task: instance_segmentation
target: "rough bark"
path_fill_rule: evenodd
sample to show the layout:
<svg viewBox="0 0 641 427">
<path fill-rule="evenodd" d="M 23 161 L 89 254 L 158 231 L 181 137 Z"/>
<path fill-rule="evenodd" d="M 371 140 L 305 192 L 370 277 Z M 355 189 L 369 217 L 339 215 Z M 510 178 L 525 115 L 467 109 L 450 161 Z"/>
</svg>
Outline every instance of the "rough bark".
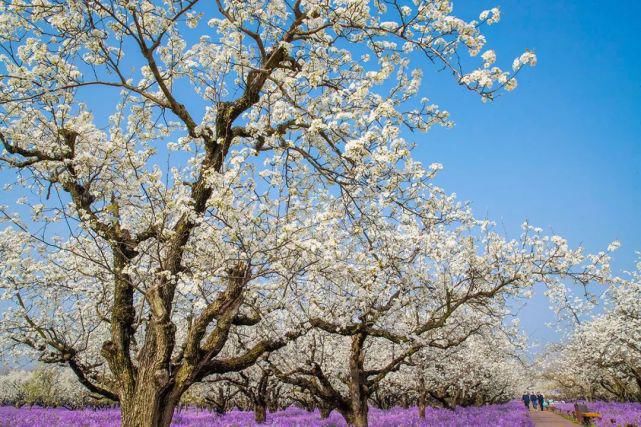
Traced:
<svg viewBox="0 0 641 427">
<path fill-rule="evenodd" d="M 121 407 L 123 427 L 164 427 L 170 425 L 174 410 L 184 392 L 197 380 L 199 375 L 206 372 L 205 362 L 216 356 L 224 344 L 230 326 L 242 300 L 242 292 L 248 279 L 247 269 L 243 266 L 230 270 L 229 284 L 227 288 L 211 306 L 201 316 L 203 330 L 197 330 L 192 326 L 182 362 L 178 367 L 172 366 L 171 351 L 175 345 L 175 326 L 167 316 L 163 306 L 152 307 L 152 317 L 148 324 L 143 350 L 139 355 L 135 378 L 133 382 L 134 386 L 130 388 L 128 382 L 121 381 Z M 206 337 L 204 330 L 213 318 L 217 319 L 216 328 Z M 226 366 L 231 370 L 236 368 L 236 363 L 230 363 Z"/>
<path fill-rule="evenodd" d="M 255 419 L 256 423 L 260 424 L 266 422 L 267 400 L 266 402 L 267 394 L 267 388 L 269 381 L 270 373 L 265 371 L 260 378 L 256 392 L 253 397 L 254 403 L 254 407 Z"/>
<path fill-rule="evenodd" d="M 364 360 L 365 354 L 363 351 L 363 347 L 366 337 L 366 333 L 359 333 L 352 338 L 351 352 L 350 357 L 350 372 L 349 376 L 350 380 L 349 387 L 351 405 L 351 410 L 347 420 L 349 424 L 355 427 L 367 427 L 368 423 L 367 419 L 368 413 L 368 399 L 369 395 L 364 370 Z"/>
<path fill-rule="evenodd" d="M 123 401 L 121 407 L 122 427 L 169 427 L 171 423 L 175 409 L 179 401 L 174 396 L 163 393 L 153 384 L 148 384 L 138 388 L 136 396 L 132 399 Z"/>
</svg>

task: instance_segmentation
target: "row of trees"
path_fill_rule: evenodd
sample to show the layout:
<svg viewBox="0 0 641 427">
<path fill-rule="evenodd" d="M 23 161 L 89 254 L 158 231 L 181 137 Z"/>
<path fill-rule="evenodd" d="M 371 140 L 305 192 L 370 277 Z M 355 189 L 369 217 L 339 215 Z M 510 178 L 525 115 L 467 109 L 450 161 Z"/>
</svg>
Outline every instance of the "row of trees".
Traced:
<svg viewBox="0 0 641 427">
<path fill-rule="evenodd" d="M 541 358 L 539 365 L 548 388 L 570 398 L 597 400 L 641 401 L 641 309 L 639 303 L 641 299 L 641 261 L 636 271 L 631 273 L 627 279 L 618 279 L 608 289 L 603 296 L 603 312 L 578 325 L 563 345 L 551 347 Z"/>
<path fill-rule="evenodd" d="M 477 20 L 455 17 L 450 1 L 434 0 L 413 2 L 348 0 L 289 1 L 107 0 L 6 1 L 0 5 L 0 161 L 6 192 L 17 195 L 17 205 L 0 207 L 5 228 L 0 234 L 0 287 L 4 307 L 0 332 L 5 356 L 68 366 L 91 393 L 119 402 L 124 426 L 168 426 L 182 397 L 202 381 L 242 384 L 244 375 L 269 375 L 324 408 L 338 410 L 351 425 L 366 426 L 368 401 L 391 405 L 410 383 L 420 407 L 432 398 L 447 406 L 499 400 L 509 393 L 509 375 L 492 386 L 488 378 L 503 371 L 497 365 L 458 379 L 465 365 L 494 360 L 481 355 L 490 331 L 501 330 L 509 299 L 524 297 L 536 282 L 558 291 L 568 282 L 609 281 L 608 253 L 587 255 L 558 236 L 548 237 L 526 223 L 519 238 L 507 239 L 432 182 L 441 165 L 423 166 L 411 157 L 412 144 L 402 134 L 450 124 L 447 113 L 420 96 L 421 69 L 430 62 L 450 73 L 457 83 L 486 99 L 516 86 L 515 74 L 537 60 L 529 51 L 514 59 L 511 72 L 495 66 L 496 53 L 486 49 L 482 28 L 499 21 L 499 9 L 482 12 Z M 260 401 L 266 383 L 259 380 L 245 398 Z M 469 65 L 480 52 L 482 64 Z"/>
<path fill-rule="evenodd" d="M 508 401 L 519 391 L 525 379 L 521 373 L 522 367 L 519 355 L 522 349 L 505 330 L 493 330 L 494 334 L 476 335 L 455 349 L 422 351 L 414 355 L 403 367 L 386 377 L 370 396 L 370 405 L 385 409 L 397 406 L 418 406 L 419 416 L 424 417 L 426 405 L 448 407 L 475 405 Z M 294 405 L 310 410 L 319 409 L 323 418 L 328 417 L 332 410 L 344 411 L 340 404 L 333 404 L 317 393 L 314 388 L 298 387 L 292 377 L 283 375 L 281 369 L 294 363 L 304 367 L 313 364 L 339 380 L 331 382 L 337 391 L 348 394 L 343 372 L 333 359 L 319 356 L 326 342 L 315 348 L 320 352 L 311 355 L 298 352 L 276 353 L 244 371 L 210 378 L 194 386 L 182 397 L 180 405 L 205 408 L 222 414 L 234 408 L 254 411 L 256 422 L 265 422 L 267 411 L 275 411 Z M 115 402 L 101 397 L 82 387 L 74 373 L 69 368 L 46 365 L 31 371 L 12 371 L 0 376 L 0 401 L 3 405 L 77 408 L 113 406 Z M 279 356 L 297 359 L 284 363 Z M 333 351 L 336 347 L 325 347 L 326 352 Z"/>
</svg>

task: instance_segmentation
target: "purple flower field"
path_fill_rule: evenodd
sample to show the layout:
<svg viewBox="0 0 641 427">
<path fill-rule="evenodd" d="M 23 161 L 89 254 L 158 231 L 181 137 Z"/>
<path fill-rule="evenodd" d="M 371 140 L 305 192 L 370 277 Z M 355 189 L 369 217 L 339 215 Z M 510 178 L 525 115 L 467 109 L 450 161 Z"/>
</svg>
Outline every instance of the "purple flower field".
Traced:
<svg viewBox="0 0 641 427">
<path fill-rule="evenodd" d="M 597 402 L 585 402 L 589 410 L 597 412 L 602 415 L 602 419 L 594 421 L 597 427 L 614 426 L 619 426 L 623 427 L 632 426 L 636 427 L 641 426 L 641 403 L 625 403 L 596 401 Z M 561 404 L 553 404 L 555 408 L 569 415 L 574 414 L 574 403 L 565 403 Z"/>
<path fill-rule="evenodd" d="M 465 426 L 486 427 L 528 427 L 532 426 L 525 409 L 520 402 L 511 402 L 506 404 L 478 407 L 458 408 L 454 411 L 437 408 L 427 408 L 425 420 L 420 420 L 416 408 L 404 409 L 400 408 L 384 411 L 372 408 L 369 415 L 371 427 L 421 426 L 444 426 L 461 427 Z M 61 426 L 77 427 L 119 426 L 119 413 L 118 409 L 94 410 L 73 410 L 61 409 L 0 407 L 0 427 L 56 427 Z M 190 409 L 175 413 L 173 426 L 207 427 L 255 426 L 252 412 L 242 411 L 232 411 L 222 416 L 205 410 Z M 298 426 L 346 426 L 343 419 L 335 410 L 326 420 L 321 420 L 318 412 L 308 412 L 298 408 L 291 407 L 286 410 L 268 414 L 267 421 L 264 425 L 293 427 Z"/>
</svg>

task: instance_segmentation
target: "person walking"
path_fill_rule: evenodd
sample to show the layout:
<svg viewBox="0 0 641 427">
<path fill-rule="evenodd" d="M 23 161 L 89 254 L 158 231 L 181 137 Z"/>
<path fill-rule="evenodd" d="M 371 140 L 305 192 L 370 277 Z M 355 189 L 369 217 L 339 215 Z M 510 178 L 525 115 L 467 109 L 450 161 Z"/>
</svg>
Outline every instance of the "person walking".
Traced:
<svg viewBox="0 0 641 427">
<path fill-rule="evenodd" d="M 537 398 L 540 408 L 540 410 L 543 411 L 544 409 L 544 397 L 540 392 L 537 394 Z"/>
<path fill-rule="evenodd" d="M 533 394 L 530 395 L 530 400 L 532 404 L 533 409 L 536 410 L 537 408 L 537 404 L 538 400 L 537 395 L 533 393 Z"/>
<path fill-rule="evenodd" d="M 525 392 L 522 397 L 522 401 L 523 401 L 525 405 L 528 410 L 530 409 L 530 397 L 529 392 Z"/>
</svg>

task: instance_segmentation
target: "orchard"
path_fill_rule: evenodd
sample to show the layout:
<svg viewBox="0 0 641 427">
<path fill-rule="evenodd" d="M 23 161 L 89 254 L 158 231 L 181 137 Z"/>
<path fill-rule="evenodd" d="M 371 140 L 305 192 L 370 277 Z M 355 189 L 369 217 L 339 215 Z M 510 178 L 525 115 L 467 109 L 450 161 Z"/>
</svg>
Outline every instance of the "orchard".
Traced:
<svg viewBox="0 0 641 427">
<path fill-rule="evenodd" d="M 6 371 L 0 377 L 0 425 L 30 425 L 28 421 L 50 417 L 49 425 L 70 425 L 90 419 L 97 425 L 147 426 L 256 424 L 285 425 L 436 425 L 486 420 L 487 425 L 532 425 L 522 405 L 511 402 L 533 383 L 568 399 L 641 402 L 641 272 L 616 272 L 611 265 L 618 241 L 592 251 L 525 221 L 513 238 L 492 220 L 475 216 L 470 206 L 438 184 L 442 164 L 418 158 L 416 147 L 436 129 L 454 125 L 449 112 L 427 98 L 433 73 L 453 89 L 485 102 L 484 109 L 517 87 L 517 76 L 537 64 L 537 55 L 524 47 L 515 57 L 501 58 L 487 42 L 485 32 L 502 19 L 499 7 L 476 11 L 473 17 L 458 16 L 451 1 L 283 0 L 67 0 L 3 1 L 0 6 L 0 177 L 5 188 L 0 213 L 0 352 Z M 573 324 L 563 342 L 531 358 L 527 336 L 514 320 L 515 306 L 526 303 L 536 289 L 544 289 L 561 318 Z"/>
</svg>

